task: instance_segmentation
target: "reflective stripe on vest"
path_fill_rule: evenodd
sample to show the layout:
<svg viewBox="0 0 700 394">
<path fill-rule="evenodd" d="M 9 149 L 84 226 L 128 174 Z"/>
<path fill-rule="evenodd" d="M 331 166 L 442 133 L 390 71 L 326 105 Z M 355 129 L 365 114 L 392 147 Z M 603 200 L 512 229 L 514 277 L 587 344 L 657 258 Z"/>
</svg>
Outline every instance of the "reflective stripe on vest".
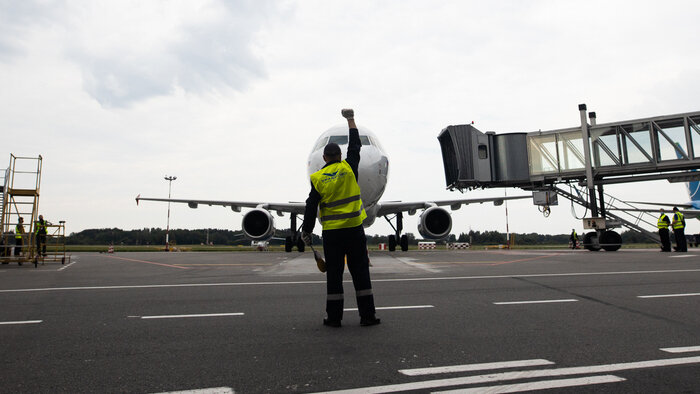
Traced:
<svg viewBox="0 0 700 394">
<path fill-rule="evenodd" d="M 16 224 L 15 234 L 15 238 L 18 239 L 22 239 L 24 231 L 24 230 L 23 226 L 18 224 L 17 226 Z"/>
<path fill-rule="evenodd" d="M 662 214 L 659 218 L 657 224 L 658 229 L 667 229 L 669 226 L 669 222 L 668 218 L 666 214 Z"/>
<path fill-rule="evenodd" d="M 323 230 L 327 230 L 356 227 L 362 224 L 363 220 L 367 217 L 361 200 L 360 189 L 351 167 L 345 160 L 325 167 L 311 175 L 311 182 L 321 196 L 320 207 L 320 220 L 322 224 Z"/>
<path fill-rule="evenodd" d="M 673 229 L 681 229 L 685 227 L 684 224 L 684 217 L 682 213 L 681 212 L 677 212 L 674 214 L 674 218 L 677 220 L 673 223 Z"/>
</svg>

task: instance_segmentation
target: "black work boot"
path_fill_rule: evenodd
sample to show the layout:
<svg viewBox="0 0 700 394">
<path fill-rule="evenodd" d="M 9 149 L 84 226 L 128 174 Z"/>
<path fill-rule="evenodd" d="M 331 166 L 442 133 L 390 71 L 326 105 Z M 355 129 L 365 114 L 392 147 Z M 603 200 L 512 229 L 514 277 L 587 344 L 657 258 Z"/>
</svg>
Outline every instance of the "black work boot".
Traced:
<svg viewBox="0 0 700 394">
<path fill-rule="evenodd" d="M 331 327 L 341 327 L 341 321 L 339 320 L 335 320 L 323 319 L 323 325 Z"/>
<path fill-rule="evenodd" d="M 371 326 L 380 324 L 381 320 L 380 319 L 375 317 L 370 317 L 372 318 L 361 318 L 360 326 Z"/>
</svg>

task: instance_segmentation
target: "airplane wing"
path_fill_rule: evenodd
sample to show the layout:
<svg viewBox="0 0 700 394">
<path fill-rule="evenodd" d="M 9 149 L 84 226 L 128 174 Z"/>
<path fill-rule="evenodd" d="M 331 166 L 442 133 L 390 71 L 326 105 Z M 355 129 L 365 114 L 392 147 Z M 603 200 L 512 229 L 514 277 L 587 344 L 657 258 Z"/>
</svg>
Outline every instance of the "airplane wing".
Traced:
<svg viewBox="0 0 700 394">
<path fill-rule="evenodd" d="M 463 205 L 478 203 L 493 202 L 495 206 L 502 205 L 505 200 L 514 200 L 519 199 L 532 198 L 532 195 L 525 195 L 527 196 L 494 197 L 467 199 L 428 201 L 411 202 L 393 201 L 382 202 L 378 203 L 378 207 L 377 216 L 381 216 L 403 212 L 409 212 L 409 214 L 413 214 L 417 209 L 425 209 L 434 206 L 450 206 L 452 210 L 457 210 Z"/>
<path fill-rule="evenodd" d="M 305 202 L 299 202 L 278 203 L 258 202 L 227 201 L 209 200 L 183 199 L 152 198 L 141 197 L 140 195 L 136 197 L 137 204 L 141 201 L 155 201 L 162 202 L 183 203 L 187 204 L 190 208 L 196 208 L 200 205 L 230 207 L 233 211 L 240 212 L 242 208 L 262 208 L 271 211 L 276 211 L 279 213 L 286 213 L 303 214 L 305 209 Z"/>
</svg>

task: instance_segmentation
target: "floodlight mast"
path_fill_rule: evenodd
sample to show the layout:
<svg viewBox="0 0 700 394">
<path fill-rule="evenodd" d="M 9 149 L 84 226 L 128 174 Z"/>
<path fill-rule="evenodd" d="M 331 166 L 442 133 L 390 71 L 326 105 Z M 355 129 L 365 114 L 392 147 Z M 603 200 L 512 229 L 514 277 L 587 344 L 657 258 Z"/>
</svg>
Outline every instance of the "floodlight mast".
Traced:
<svg viewBox="0 0 700 394">
<path fill-rule="evenodd" d="M 166 240 L 165 251 L 169 251 L 170 250 L 169 243 L 169 230 L 170 208 L 170 202 L 169 200 L 168 202 L 167 222 L 166 229 Z M 167 175 L 163 178 L 169 182 L 169 190 L 168 199 L 170 200 L 171 196 L 171 189 L 172 181 L 176 180 L 178 178 L 175 176 L 167 176 Z"/>
</svg>

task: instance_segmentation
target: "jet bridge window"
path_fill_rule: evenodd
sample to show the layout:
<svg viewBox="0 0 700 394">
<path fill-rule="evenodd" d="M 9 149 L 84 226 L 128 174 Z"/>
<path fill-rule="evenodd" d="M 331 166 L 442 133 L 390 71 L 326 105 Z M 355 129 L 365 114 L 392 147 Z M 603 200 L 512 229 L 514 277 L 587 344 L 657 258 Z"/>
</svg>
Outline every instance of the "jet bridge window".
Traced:
<svg viewBox="0 0 700 394">
<path fill-rule="evenodd" d="M 350 138 L 346 135 L 341 135 L 343 136 L 331 136 L 329 139 L 329 143 L 335 143 L 339 145 L 344 145 L 348 144 L 348 138 Z M 360 135 L 361 144 L 364 145 L 371 145 L 369 137 L 365 135 Z"/>
<path fill-rule="evenodd" d="M 478 147 L 478 155 L 479 159 L 486 159 L 488 158 L 487 147 L 485 144 L 479 144 Z"/>
</svg>

